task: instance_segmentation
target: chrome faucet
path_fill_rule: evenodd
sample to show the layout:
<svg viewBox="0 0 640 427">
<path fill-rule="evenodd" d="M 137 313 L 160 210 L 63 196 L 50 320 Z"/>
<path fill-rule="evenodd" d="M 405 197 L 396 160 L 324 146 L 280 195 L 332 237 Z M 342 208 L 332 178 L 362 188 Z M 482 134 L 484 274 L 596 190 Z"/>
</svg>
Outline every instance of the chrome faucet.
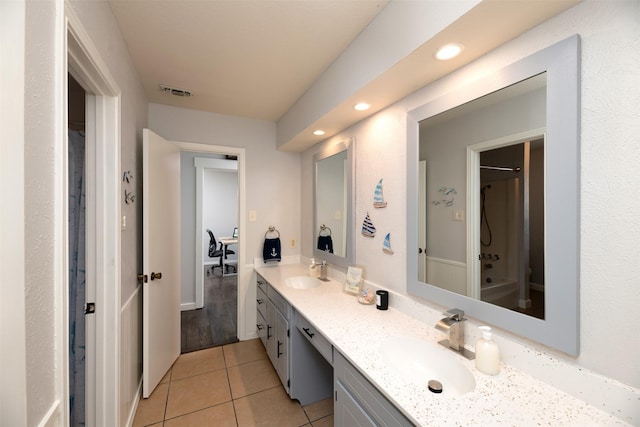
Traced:
<svg viewBox="0 0 640 427">
<path fill-rule="evenodd" d="M 320 263 L 316 263 L 312 264 L 312 268 L 320 267 L 320 275 L 317 279 L 324 281 L 329 281 L 327 274 L 328 266 L 325 260 Z"/>
<path fill-rule="evenodd" d="M 438 342 L 440 344 L 451 349 L 461 354 L 471 361 L 474 357 L 474 352 L 467 350 L 464 346 L 464 324 L 463 322 L 467 320 L 464 316 L 464 311 L 456 308 L 453 308 L 443 313 L 446 317 L 438 321 L 435 328 L 443 332 L 447 333 L 449 338 Z"/>
</svg>

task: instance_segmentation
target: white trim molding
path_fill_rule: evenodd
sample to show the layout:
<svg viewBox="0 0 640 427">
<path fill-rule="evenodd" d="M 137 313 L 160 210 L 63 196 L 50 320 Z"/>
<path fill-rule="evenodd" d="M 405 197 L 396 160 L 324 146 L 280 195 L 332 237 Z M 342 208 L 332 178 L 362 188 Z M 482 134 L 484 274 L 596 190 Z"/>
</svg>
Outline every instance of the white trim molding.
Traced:
<svg viewBox="0 0 640 427">
<path fill-rule="evenodd" d="M 95 344 L 95 349 L 87 349 L 87 365 L 94 371 L 88 373 L 86 386 L 90 397 L 86 404 L 88 425 L 118 425 L 120 418 L 120 337 L 121 308 L 120 191 L 120 90 L 101 55 L 68 2 L 65 2 L 65 44 L 61 57 L 66 59 L 59 71 L 61 80 L 65 82 L 66 90 L 67 73 L 72 75 L 83 87 L 87 93 L 86 120 L 87 170 L 94 173 L 87 173 L 87 295 L 94 294 L 97 309 L 95 315 L 95 331 L 87 329 L 87 345 Z M 66 124 L 67 97 L 66 92 L 62 94 L 64 116 L 60 121 L 63 132 L 64 154 L 66 158 Z M 66 204 L 67 197 L 66 183 L 62 194 L 57 199 Z M 68 354 L 65 354 L 61 363 L 68 366 Z M 65 327 L 63 334 L 68 341 L 68 331 Z M 65 303 L 65 319 L 69 316 Z M 63 252 L 67 252 L 66 242 Z M 68 402 L 65 406 L 68 413 Z"/>
</svg>

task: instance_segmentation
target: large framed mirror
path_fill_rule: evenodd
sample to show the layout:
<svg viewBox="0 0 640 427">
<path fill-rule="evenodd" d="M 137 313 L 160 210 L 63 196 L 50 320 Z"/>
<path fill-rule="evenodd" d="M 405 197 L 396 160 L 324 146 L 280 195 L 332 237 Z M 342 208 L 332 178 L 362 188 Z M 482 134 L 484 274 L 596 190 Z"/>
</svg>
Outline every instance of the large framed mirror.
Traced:
<svg viewBox="0 0 640 427">
<path fill-rule="evenodd" d="M 319 261 L 323 261 L 342 267 L 347 267 L 354 260 L 353 221 L 353 178 L 354 157 L 353 152 L 353 141 L 350 139 L 326 146 L 313 156 L 314 166 L 314 246 L 313 255 Z"/>
<path fill-rule="evenodd" d="M 408 116 L 408 142 L 407 169 L 408 179 L 407 268 L 408 292 L 442 305 L 462 309 L 472 317 L 573 355 L 579 351 L 579 36 L 573 36 L 410 112 Z"/>
</svg>

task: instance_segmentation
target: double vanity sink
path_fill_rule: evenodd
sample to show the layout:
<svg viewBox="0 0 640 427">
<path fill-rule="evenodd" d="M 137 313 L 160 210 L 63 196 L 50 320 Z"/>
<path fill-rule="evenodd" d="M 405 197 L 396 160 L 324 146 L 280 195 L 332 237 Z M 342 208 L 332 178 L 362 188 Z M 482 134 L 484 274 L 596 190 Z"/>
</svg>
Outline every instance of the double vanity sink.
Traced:
<svg viewBox="0 0 640 427">
<path fill-rule="evenodd" d="M 292 311 L 331 346 L 334 376 L 335 412 L 335 425 L 349 425 L 356 420 L 341 421 L 346 413 L 353 414 L 352 409 L 339 400 L 350 391 L 354 401 L 365 408 L 365 412 L 375 412 L 377 403 L 368 406 L 370 401 L 382 402 L 378 408 L 385 413 L 398 412 L 399 425 L 490 425 L 499 422 L 511 425 L 596 425 L 625 425 L 622 421 L 508 365 L 502 364 L 500 373 L 495 376 L 485 375 L 476 370 L 474 362 L 436 343 L 444 336 L 431 325 L 403 313 L 394 307 L 398 300 L 391 299 L 389 310 L 377 310 L 375 306 L 359 304 L 355 296 L 344 293 L 342 284 L 332 279 L 326 282 L 308 276 L 306 266 L 296 264 L 255 268 L 257 273 L 290 305 Z"/>
</svg>

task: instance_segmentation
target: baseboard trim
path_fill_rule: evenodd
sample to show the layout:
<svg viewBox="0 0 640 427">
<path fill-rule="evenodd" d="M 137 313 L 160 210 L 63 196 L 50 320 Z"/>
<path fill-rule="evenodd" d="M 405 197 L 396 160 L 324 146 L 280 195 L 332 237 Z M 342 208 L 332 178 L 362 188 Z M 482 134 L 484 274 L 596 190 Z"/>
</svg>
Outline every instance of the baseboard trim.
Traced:
<svg viewBox="0 0 640 427">
<path fill-rule="evenodd" d="M 196 305 L 194 301 L 193 303 L 185 303 L 181 304 L 181 311 L 187 311 L 194 310 L 196 309 Z"/>
<path fill-rule="evenodd" d="M 61 400 L 56 400 L 52 405 L 38 425 L 40 427 L 48 427 L 59 426 L 64 425 L 62 414 L 61 405 Z"/>
<path fill-rule="evenodd" d="M 137 411 L 138 404 L 139 404 L 142 393 L 142 378 L 141 378 L 137 389 L 136 398 L 135 398 L 130 412 L 127 421 L 126 426 L 128 427 L 132 427 L 135 419 L 135 415 Z"/>
</svg>

